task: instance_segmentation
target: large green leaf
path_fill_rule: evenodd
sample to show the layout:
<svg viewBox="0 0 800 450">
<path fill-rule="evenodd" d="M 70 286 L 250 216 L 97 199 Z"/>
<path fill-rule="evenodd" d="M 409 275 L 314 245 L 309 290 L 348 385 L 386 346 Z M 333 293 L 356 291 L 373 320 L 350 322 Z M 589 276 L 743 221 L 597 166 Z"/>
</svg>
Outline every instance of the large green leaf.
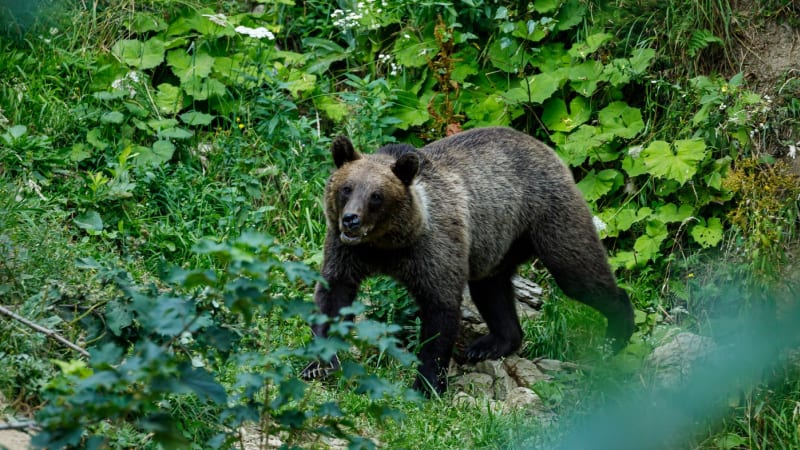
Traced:
<svg viewBox="0 0 800 450">
<path fill-rule="evenodd" d="M 164 61 L 165 46 L 163 41 L 158 38 L 154 37 L 143 43 L 139 40 L 125 39 L 116 42 L 112 48 L 112 54 L 125 64 L 141 69 L 148 69 L 156 67 Z"/>
<path fill-rule="evenodd" d="M 577 65 L 572 66 L 567 70 L 567 74 L 571 82 L 570 84 L 575 91 L 586 97 L 591 96 L 596 90 L 599 82 L 602 80 L 603 66 L 599 61 L 589 60 Z"/>
<path fill-rule="evenodd" d="M 183 106 L 183 95 L 180 88 L 167 83 L 163 83 L 158 86 L 155 98 L 155 104 L 163 114 L 175 114 L 181 110 Z"/>
<path fill-rule="evenodd" d="M 173 144 L 166 140 L 158 140 L 153 144 L 151 148 L 143 147 L 138 149 L 138 155 L 135 160 L 138 166 L 155 166 L 163 164 L 167 162 L 172 158 L 175 148 Z"/>
<path fill-rule="evenodd" d="M 124 119 L 124 115 L 117 111 L 111 111 L 103 114 L 100 118 L 101 123 L 112 124 L 121 124 Z"/>
<path fill-rule="evenodd" d="M 656 219 L 664 223 L 682 222 L 692 216 L 694 211 L 692 206 L 684 203 L 679 208 L 673 203 L 667 203 L 656 208 L 654 216 Z"/>
<path fill-rule="evenodd" d="M 706 145 L 702 140 L 695 139 L 691 140 L 676 140 L 673 146 L 664 141 L 652 141 L 641 155 L 648 170 L 653 176 L 674 180 L 683 185 L 693 177 L 697 171 L 698 162 L 702 161 L 706 155 Z"/>
<path fill-rule="evenodd" d="M 560 4 L 562 0 L 536 0 L 533 4 L 533 9 L 540 13 L 548 13 L 556 9 Z"/>
<path fill-rule="evenodd" d="M 562 31 L 567 30 L 581 23 L 588 10 L 585 0 L 567 0 L 560 3 L 562 3 L 555 18 L 557 26 L 556 31 Z"/>
<path fill-rule="evenodd" d="M 150 13 L 138 11 L 134 14 L 133 18 L 129 23 L 131 30 L 141 34 L 153 31 L 157 32 L 166 30 L 167 26 L 162 18 Z"/>
<path fill-rule="evenodd" d="M 559 87 L 561 80 L 561 78 L 553 74 L 544 72 L 533 76 L 528 79 L 528 85 L 530 93 L 530 101 L 533 103 L 542 103 L 551 97 L 551 96 Z"/>
<path fill-rule="evenodd" d="M 668 232 L 665 224 L 657 220 L 652 220 L 647 223 L 645 235 L 639 237 L 634 244 L 634 250 L 639 264 L 654 259 L 661 254 L 660 249 L 661 243 L 668 237 Z"/>
<path fill-rule="evenodd" d="M 490 46 L 488 52 L 489 60 L 493 67 L 507 73 L 516 73 L 520 71 L 524 64 L 524 53 L 517 41 L 506 37 L 494 40 Z"/>
<path fill-rule="evenodd" d="M 712 217 L 706 222 L 701 220 L 701 222 L 693 226 L 690 233 L 694 240 L 699 243 L 702 247 L 706 248 L 715 246 L 722 240 L 723 232 L 720 219 L 716 217 Z"/>
<path fill-rule="evenodd" d="M 585 41 L 577 43 L 570 48 L 569 55 L 575 58 L 583 59 L 596 51 L 605 43 L 613 37 L 611 34 L 605 33 L 596 33 L 586 37 Z"/>
<path fill-rule="evenodd" d="M 576 167 L 582 165 L 592 150 L 597 148 L 605 144 L 608 135 L 601 134 L 599 129 L 593 126 L 584 124 L 568 135 L 561 135 L 561 133 L 554 133 L 553 139 L 556 144 L 556 151 L 565 163 L 572 167 Z"/>
<path fill-rule="evenodd" d="M 189 111 L 180 115 L 180 119 L 187 125 L 200 126 L 206 126 L 210 124 L 215 117 L 216 116 L 196 111 Z"/>
<path fill-rule="evenodd" d="M 550 100 L 544 105 L 544 109 L 542 115 L 542 122 L 551 130 L 556 131 L 569 132 L 588 121 L 591 116 L 591 107 L 585 97 L 577 96 L 570 103 L 568 112 L 564 99 L 556 98 Z"/>
<path fill-rule="evenodd" d="M 431 37 L 424 40 L 420 40 L 415 33 L 403 33 L 394 43 L 393 53 L 398 64 L 405 67 L 418 67 L 425 66 L 428 60 L 434 56 L 437 50 L 436 40 Z"/>
<path fill-rule="evenodd" d="M 631 107 L 625 102 L 618 101 L 610 103 L 598 113 L 598 119 L 604 131 L 626 139 L 631 139 L 644 129 L 644 122 L 642 118 L 641 111 L 637 108 Z"/>
<path fill-rule="evenodd" d="M 470 121 L 476 125 L 484 126 L 493 125 L 507 125 L 511 122 L 508 112 L 508 104 L 504 99 L 497 95 L 487 95 L 477 102 L 470 103 L 465 107 L 465 111 L 470 119 Z"/>
<path fill-rule="evenodd" d="M 315 75 L 304 72 L 304 71 L 291 68 L 288 73 L 287 79 L 279 83 L 279 86 L 289 91 L 293 97 L 297 97 L 299 93 L 312 90 L 316 87 L 316 82 L 317 78 Z"/>
<path fill-rule="evenodd" d="M 549 18 L 543 18 L 539 20 L 518 21 L 514 25 L 514 31 L 511 35 L 533 42 L 538 42 L 546 38 L 555 26 L 556 24 Z"/>
<path fill-rule="evenodd" d="M 98 212 L 94 210 L 89 210 L 84 213 L 79 215 L 74 218 L 74 223 L 80 228 L 85 230 L 91 234 L 98 233 L 103 230 L 104 226 L 102 219 Z"/>
<path fill-rule="evenodd" d="M 593 168 L 581 181 L 577 183 L 577 187 L 582 193 L 585 199 L 589 202 L 594 202 L 613 190 L 621 184 L 622 174 L 618 171 L 614 169 L 606 169 L 596 173 Z"/>
<path fill-rule="evenodd" d="M 653 58 L 654 58 L 656 53 L 654 49 L 650 48 L 637 48 L 632 51 L 632 55 L 629 60 L 631 64 L 631 71 L 636 75 L 640 75 L 645 73 L 649 67 Z"/>
<path fill-rule="evenodd" d="M 630 229 L 634 224 L 642 221 L 648 218 L 652 215 L 652 210 L 648 207 L 639 208 L 631 204 L 618 208 L 609 208 L 598 213 L 598 217 L 607 225 L 606 234 L 611 237 L 618 237 L 619 233 Z"/>
<path fill-rule="evenodd" d="M 206 100 L 210 97 L 214 96 L 221 97 L 225 95 L 226 89 L 225 85 L 219 81 L 213 78 L 203 78 L 195 77 L 187 81 L 181 83 L 181 87 L 187 95 L 191 96 L 195 100 Z"/>
<path fill-rule="evenodd" d="M 424 124 L 430 117 L 427 109 L 418 96 L 408 91 L 402 90 L 395 91 L 395 100 L 391 111 L 393 116 L 401 121 L 397 126 L 402 129 L 406 130 L 410 127 L 417 126 Z M 346 109 L 343 113 L 347 114 Z"/>
<path fill-rule="evenodd" d="M 180 79 L 182 84 L 198 78 L 204 78 L 208 76 L 214 66 L 215 58 L 207 53 L 202 51 L 197 51 L 191 54 L 182 49 L 176 49 L 167 53 L 167 65 L 171 67 L 174 74 Z"/>
</svg>

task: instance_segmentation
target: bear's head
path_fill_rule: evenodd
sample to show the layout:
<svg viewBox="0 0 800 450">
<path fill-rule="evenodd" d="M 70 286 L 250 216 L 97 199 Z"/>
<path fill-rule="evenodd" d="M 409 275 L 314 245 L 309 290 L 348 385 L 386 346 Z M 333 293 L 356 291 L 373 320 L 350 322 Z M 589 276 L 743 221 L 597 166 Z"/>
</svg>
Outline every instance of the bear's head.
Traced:
<svg viewBox="0 0 800 450">
<path fill-rule="evenodd" d="M 348 245 L 368 244 L 388 248 L 402 246 L 414 235 L 418 233 L 423 217 L 415 180 L 420 168 L 420 158 L 416 150 L 408 150 L 395 155 L 380 152 L 372 155 L 363 155 L 356 151 L 348 138 L 341 136 L 333 141 L 331 151 L 336 168 L 327 183 L 325 197 L 325 208 L 328 227 L 336 231 L 341 242 Z"/>
</svg>

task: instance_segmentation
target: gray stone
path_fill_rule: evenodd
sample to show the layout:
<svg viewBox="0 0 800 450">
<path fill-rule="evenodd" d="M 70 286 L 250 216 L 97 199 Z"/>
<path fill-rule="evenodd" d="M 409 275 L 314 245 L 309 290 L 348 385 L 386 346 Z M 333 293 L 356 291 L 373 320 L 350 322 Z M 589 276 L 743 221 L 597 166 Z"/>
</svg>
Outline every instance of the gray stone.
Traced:
<svg viewBox="0 0 800 450">
<path fill-rule="evenodd" d="M 576 364 L 567 362 L 563 362 L 558 360 L 540 358 L 533 361 L 539 369 L 545 372 L 557 372 L 565 370 L 576 370 L 580 367 Z"/>
<path fill-rule="evenodd" d="M 535 363 L 529 360 L 515 356 L 510 356 L 504 359 L 504 366 L 507 372 L 514 380 L 518 386 L 527 387 L 533 386 L 537 381 L 548 380 L 552 378 L 541 371 Z"/>
<path fill-rule="evenodd" d="M 688 332 L 680 332 L 655 349 L 646 359 L 646 366 L 654 371 L 654 381 L 664 387 L 676 387 L 690 374 L 693 367 L 700 361 L 708 357 L 717 347 L 711 338 L 698 335 Z"/>
<path fill-rule="evenodd" d="M 545 407 L 543 400 L 532 390 L 526 387 L 519 386 L 511 390 L 505 400 L 505 408 L 507 412 L 511 412 L 519 410 L 543 410 Z"/>
<path fill-rule="evenodd" d="M 504 365 L 503 360 L 485 360 L 479 362 L 475 364 L 475 372 L 482 373 L 490 375 L 494 379 L 499 378 L 507 375 Z"/>
<path fill-rule="evenodd" d="M 454 395 L 452 399 L 451 404 L 456 407 L 477 407 L 477 400 L 472 396 L 463 391 L 459 391 Z"/>
<path fill-rule="evenodd" d="M 493 392 L 494 379 L 489 374 L 483 373 L 473 372 L 471 373 L 467 373 L 460 377 L 454 382 L 452 383 L 454 387 L 459 388 L 468 394 L 478 397 L 492 396 Z"/>
</svg>

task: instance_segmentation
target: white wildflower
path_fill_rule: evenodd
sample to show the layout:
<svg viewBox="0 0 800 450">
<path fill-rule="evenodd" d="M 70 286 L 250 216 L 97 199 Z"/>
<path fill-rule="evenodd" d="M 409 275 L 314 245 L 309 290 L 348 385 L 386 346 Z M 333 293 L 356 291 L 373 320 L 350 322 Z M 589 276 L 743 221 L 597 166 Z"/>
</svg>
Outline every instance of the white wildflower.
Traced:
<svg viewBox="0 0 800 450">
<path fill-rule="evenodd" d="M 378 57 L 379 62 L 386 64 L 391 58 L 391 55 L 387 54 L 379 54 Z"/>
<path fill-rule="evenodd" d="M 391 62 L 390 65 L 390 75 L 393 76 L 397 76 L 399 72 L 400 66 L 397 64 L 393 62 Z"/>
<path fill-rule="evenodd" d="M 136 96 L 136 91 L 134 87 L 131 82 L 139 82 L 139 75 L 134 71 L 130 71 L 125 77 L 116 79 L 111 83 L 112 90 L 127 90 L 130 97 L 132 98 Z"/>
<path fill-rule="evenodd" d="M 789 145 L 788 148 L 788 152 L 787 154 L 790 158 L 795 159 L 797 155 L 796 156 L 797 150 L 797 146 L 800 146 L 800 141 L 799 141 L 793 145 Z"/>
<path fill-rule="evenodd" d="M 42 194 L 40 185 L 35 181 L 32 179 L 28 179 L 27 181 L 26 179 L 26 184 L 29 189 L 30 190 L 37 194 L 41 200 L 47 200 L 47 198 Z"/>
<path fill-rule="evenodd" d="M 643 150 L 643 146 L 641 145 L 635 145 L 637 146 L 633 146 L 628 149 L 628 153 L 632 158 L 636 158 L 640 155 Z"/>
<path fill-rule="evenodd" d="M 246 35 L 256 39 L 261 39 L 265 37 L 270 40 L 274 40 L 275 38 L 274 34 L 265 28 L 263 27 L 254 28 L 250 28 L 245 26 L 239 26 L 234 29 L 238 33 Z"/>
<path fill-rule="evenodd" d="M 597 216 L 593 216 L 592 219 L 594 225 L 597 231 L 597 232 L 601 232 L 607 229 L 607 224 L 601 219 Z"/>
<path fill-rule="evenodd" d="M 53 36 L 57 35 L 59 33 L 59 29 L 54 27 L 51 27 L 49 31 L 50 35 Z"/>
<path fill-rule="evenodd" d="M 207 18 L 214 23 L 220 26 L 224 27 L 228 26 L 228 24 L 227 17 L 223 14 L 219 13 L 221 14 L 205 14 L 202 16 Z"/>
</svg>

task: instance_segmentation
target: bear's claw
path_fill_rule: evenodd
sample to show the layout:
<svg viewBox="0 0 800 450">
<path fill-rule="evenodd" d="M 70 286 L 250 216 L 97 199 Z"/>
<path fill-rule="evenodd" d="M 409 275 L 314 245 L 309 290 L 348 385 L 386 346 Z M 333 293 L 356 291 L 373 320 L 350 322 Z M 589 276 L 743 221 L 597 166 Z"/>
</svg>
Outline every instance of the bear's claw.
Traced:
<svg viewBox="0 0 800 450">
<path fill-rule="evenodd" d="M 511 353 L 515 350 L 514 346 L 509 342 L 490 334 L 477 338 L 465 351 L 466 360 L 470 362 L 477 362 L 489 359 L 498 359 Z"/>
<path fill-rule="evenodd" d="M 337 355 L 334 355 L 328 363 L 319 360 L 313 361 L 306 366 L 301 372 L 300 377 L 308 381 L 316 379 L 321 379 L 326 377 L 330 374 L 340 369 L 341 365 Z"/>
</svg>

